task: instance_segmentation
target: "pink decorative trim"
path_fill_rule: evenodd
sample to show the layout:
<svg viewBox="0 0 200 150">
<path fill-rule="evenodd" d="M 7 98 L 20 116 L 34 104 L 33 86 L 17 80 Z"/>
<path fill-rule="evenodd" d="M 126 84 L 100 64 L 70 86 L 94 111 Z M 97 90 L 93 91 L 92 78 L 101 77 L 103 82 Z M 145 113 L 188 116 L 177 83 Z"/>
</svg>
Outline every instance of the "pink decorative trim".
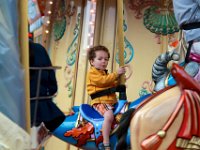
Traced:
<svg viewBox="0 0 200 150">
<path fill-rule="evenodd" d="M 191 53 L 189 57 L 190 60 L 193 61 L 200 63 L 200 55 L 193 53 Z"/>
</svg>

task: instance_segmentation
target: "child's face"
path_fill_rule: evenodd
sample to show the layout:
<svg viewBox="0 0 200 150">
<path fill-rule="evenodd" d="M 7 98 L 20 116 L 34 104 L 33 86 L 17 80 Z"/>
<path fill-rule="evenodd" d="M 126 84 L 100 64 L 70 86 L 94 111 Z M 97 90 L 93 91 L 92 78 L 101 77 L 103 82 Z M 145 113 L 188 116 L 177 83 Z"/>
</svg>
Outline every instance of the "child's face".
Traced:
<svg viewBox="0 0 200 150">
<path fill-rule="evenodd" d="M 100 70 L 105 70 L 107 67 L 109 59 L 108 57 L 108 53 L 104 51 L 100 50 L 95 52 L 96 53 L 96 57 L 92 60 L 90 61 L 92 62 L 90 62 L 92 66 Z"/>
</svg>

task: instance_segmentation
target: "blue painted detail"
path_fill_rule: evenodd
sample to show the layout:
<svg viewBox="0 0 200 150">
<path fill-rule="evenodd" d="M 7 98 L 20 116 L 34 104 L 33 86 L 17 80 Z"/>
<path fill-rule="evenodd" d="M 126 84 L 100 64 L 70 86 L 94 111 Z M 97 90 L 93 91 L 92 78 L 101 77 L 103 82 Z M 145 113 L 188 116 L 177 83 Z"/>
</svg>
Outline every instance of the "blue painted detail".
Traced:
<svg viewBox="0 0 200 150">
<path fill-rule="evenodd" d="M 125 44 L 124 48 L 125 46 L 124 53 L 124 63 L 127 64 L 131 62 L 134 56 L 134 50 L 132 45 L 128 40 L 125 35 L 124 38 L 124 46 Z M 125 19 L 123 21 L 123 30 L 125 33 L 128 29 L 128 26 Z M 116 61 L 119 65 L 119 58 L 118 54 L 119 55 L 117 51 L 115 58 Z"/>
<path fill-rule="evenodd" d="M 80 113 L 84 119 L 85 119 L 90 122 L 94 125 L 95 133 L 95 137 L 98 138 L 101 134 L 102 124 L 104 120 L 103 116 L 98 113 L 94 108 L 87 104 L 82 104 L 80 107 Z M 114 111 L 114 115 L 118 114 L 126 103 L 127 103 L 127 100 L 119 100 L 117 104 L 113 107 L 115 107 Z"/>
<path fill-rule="evenodd" d="M 176 84 L 176 82 L 171 74 L 170 75 L 168 79 L 168 86 L 171 86 Z"/>
<path fill-rule="evenodd" d="M 172 86 L 176 84 L 176 82 L 172 75 L 170 73 L 167 83 L 168 86 Z M 183 66 L 185 65 L 185 62 L 183 62 L 178 65 Z"/>
<path fill-rule="evenodd" d="M 147 89 L 143 88 L 139 91 L 139 96 L 141 97 L 150 93 Z"/>
<path fill-rule="evenodd" d="M 33 32 L 39 28 L 43 25 L 43 20 L 44 19 L 40 18 L 38 19 L 34 22 L 35 23 L 30 24 L 29 28 L 30 32 Z"/>
<path fill-rule="evenodd" d="M 74 112 L 78 112 L 79 111 L 79 107 L 81 106 L 73 106 L 72 109 Z"/>
<path fill-rule="evenodd" d="M 98 113 L 94 108 L 87 104 L 82 104 L 80 107 L 80 113 L 84 119 L 85 119 L 93 124 L 95 132 L 94 135 L 95 133 L 95 138 L 97 138 L 101 135 L 101 131 L 102 125 L 104 119 L 103 116 Z"/>
<path fill-rule="evenodd" d="M 80 19 L 81 15 L 82 14 L 78 13 L 77 18 L 77 22 L 75 26 L 73 34 L 74 34 L 74 38 L 72 42 L 68 48 L 67 53 L 68 57 L 67 55 L 66 63 L 70 66 L 71 66 L 75 63 L 76 59 L 77 49 L 78 49 L 78 45 L 77 42 L 78 44 L 78 39 L 80 28 Z"/>
<path fill-rule="evenodd" d="M 124 39 L 125 46 L 124 55 L 124 60 L 125 64 L 127 64 L 131 62 L 134 56 L 134 51 L 133 47 L 129 41 L 128 41 L 126 37 Z M 119 64 L 119 56 L 118 55 L 120 54 L 117 53 L 115 58 L 117 63 Z"/>
<path fill-rule="evenodd" d="M 79 109 L 82 116 L 87 120 L 91 122 L 93 122 L 94 120 L 98 120 L 96 121 L 104 119 L 103 118 L 103 116 L 98 113 L 94 108 L 87 104 L 82 104 L 81 106 L 80 104 L 80 109 Z"/>
<path fill-rule="evenodd" d="M 125 49 L 129 49 L 129 56 L 128 54 L 129 58 L 129 59 L 126 60 L 126 64 L 128 64 L 131 60 L 132 62 L 132 60 L 134 56 L 134 50 L 132 45 L 125 36 L 124 43 L 125 41 Z"/>
<path fill-rule="evenodd" d="M 128 128 L 126 140 L 126 144 L 130 146 L 131 145 L 130 136 L 131 135 L 130 132 L 130 128 Z"/>
<path fill-rule="evenodd" d="M 89 105 L 87 104 L 83 104 L 79 106 L 75 106 L 72 108 L 75 113 L 75 114 L 71 116 L 67 116 L 63 123 L 53 132 L 53 135 L 66 142 L 70 144 L 75 145 L 77 144 L 77 140 L 71 136 L 69 137 L 64 136 L 64 134 L 68 131 L 72 130 L 76 125 L 79 114 L 80 115 L 87 121 L 92 123 L 94 127 L 94 136 L 93 140 L 88 140 L 85 144 L 80 147 L 78 147 L 82 149 L 93 150 L 97 149 L 102 146 L 102 142 L 98 145 L 96 145 L 96 141 L 95 141 L 101 134 L 102 125 L 104 118 L 93 108 Z M 151 95 L 149 94 L 146 95 L 141 97 L 134 101 L 130 103 L 129 104 L 127 100 L 119 100 L 117 104 L 113 107 L 115 107 L 114 111 L 114 115 L 117 115 L 122 109 L 126 105 L 128 105 L 128 109 L 133 108 L 135 108 L 142 102 Z M 115 149 L 117 142 L 117 136 L 114 134 L 113 133 L 110 137 L 111 149 Z M 127 135 L 127 144 L 130 145 L 130 130 L 128 130 Z"/>
<path fill-rule="evenodd" d="M 74 44 L 76 41 L 78 37 L 78 34 L 77 34 L 70 45 L 67 51 L 67 54 L 69 54 L 66 60 L 66 63 L 70 66 L 71 66 L 75 63 L 76 59 L 76 48 L 72 49 L 72 48 L 74 45 Z"/>
<path fill-rule="evenodd" d="M 118 100 L 118 104 L 117 102 L 114 107 L 115 107 L 113 114 L 114 112 L 114 115 L 118 115 L 116 114 L 120 113 L 121 110 L 127 102 L 127 100 Z"/>
<path fill-rule="evenodd" d="M 65 137 L 64 134 L 66 131 L 72 130 L 75 127 L 77 118 L 78 118 L 78 113 L 80 112 L 76 112 L 75 114 L 71 116 L 67 116 L 64 121 L 58 128 L 54 130 L 53 135 L 64 141 L 73 145 L 75 145 L 77 142 L 74 138 L 70 137 Z"/>
<path fill-rule="evenodd" d="M 125 20 L 123 20 L 123 28 L 124 32 L 126 32 L 128 28 L 128 27 Z"/>
<path fill-rule="evenodd" d="M 135 109 L 139 104 L 145 100 L 150 96 L 152 95 L 150 94 L 146 94 L 148 95 L 145 95 L 137 99 L 130 103 L 129 108 L 130 110 L 130 108 L 134 108 Z"/>
</svg>

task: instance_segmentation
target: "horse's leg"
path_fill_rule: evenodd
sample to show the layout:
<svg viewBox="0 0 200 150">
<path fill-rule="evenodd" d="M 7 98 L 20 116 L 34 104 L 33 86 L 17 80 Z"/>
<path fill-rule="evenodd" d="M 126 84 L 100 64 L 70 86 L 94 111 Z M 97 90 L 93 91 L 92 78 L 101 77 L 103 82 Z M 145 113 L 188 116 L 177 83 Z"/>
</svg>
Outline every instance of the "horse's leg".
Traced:
<svg viewBox="0 0 200 150">
<path fill-rule="evenodd" d="M 127 132 L 129 128 L 130 123 L 132 116 L 133 112 L 134 114 L 135 109 L 132 108 L 130 109 L 123 114 L 121 119 L 120 120 L 119 126 L 117 131 L 116 132 L 117 138 L 118 136 L 118 144 L 117 142 L 116 150 L 120 150 L 127 149 L 128 147 L 127 142 L 126 144 Z"/>
</svg>

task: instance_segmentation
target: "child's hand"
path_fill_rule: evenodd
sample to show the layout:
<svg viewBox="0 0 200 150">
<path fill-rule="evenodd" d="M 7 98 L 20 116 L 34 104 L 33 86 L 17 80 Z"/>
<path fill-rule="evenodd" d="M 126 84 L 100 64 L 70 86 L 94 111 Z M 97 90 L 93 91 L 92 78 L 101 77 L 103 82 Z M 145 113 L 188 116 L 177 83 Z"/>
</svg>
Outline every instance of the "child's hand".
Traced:
<svg viewBox="0 0 200 150">
<path fill-rule="evenodd" d="M 117 75 L 121 75 L 125 73 L 126 73 L 126 71 L 125 67 L 119 67 L 117 73 L 119 74 Z"/>
</svg>

